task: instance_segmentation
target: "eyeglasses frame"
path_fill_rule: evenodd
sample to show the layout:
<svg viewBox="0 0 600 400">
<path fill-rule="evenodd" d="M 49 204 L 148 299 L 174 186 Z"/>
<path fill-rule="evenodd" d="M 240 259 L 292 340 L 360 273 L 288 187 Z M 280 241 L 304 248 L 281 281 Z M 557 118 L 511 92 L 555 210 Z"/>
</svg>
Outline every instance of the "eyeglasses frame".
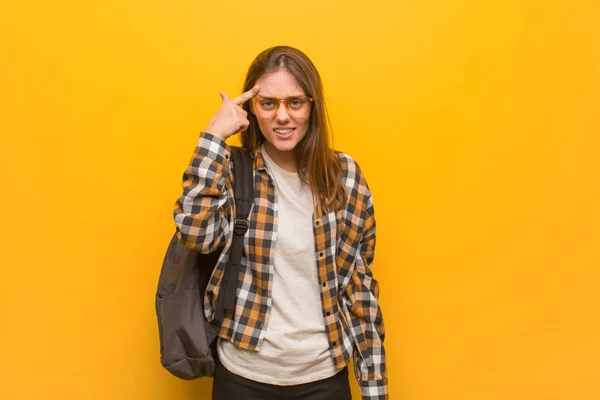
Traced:
<svg viewBox="0 0 600 400">
<path fill-rule="evenodd" d="M 252 112 L 256 115 L 259 113 L 255 110 L 256 106 L 255 102 L 260 99 L 264 99 L 274 101 L 277 103 L 277 106 L 272 114 L 268 116 L 260 115 L 264 118 L 273 118 L 277 113 L 280 107 L 281 102 L 284 102 L 287 111 L 289 115 L 296 117 L 300 117 L 305 115 L 309 112 L 311 108 L 310 106 L 304 114 L 296 116 L 289 108 L 288 100 L 301 98 L 306 100 L 312 105 L 314 98 L 305 95 L 297 96 L 290 96 L 286 98 L 282 99 L 278 98 L 268 97 L 257 95 L 251 99 L 253 105 L 251 108 Z"/>
</svg>

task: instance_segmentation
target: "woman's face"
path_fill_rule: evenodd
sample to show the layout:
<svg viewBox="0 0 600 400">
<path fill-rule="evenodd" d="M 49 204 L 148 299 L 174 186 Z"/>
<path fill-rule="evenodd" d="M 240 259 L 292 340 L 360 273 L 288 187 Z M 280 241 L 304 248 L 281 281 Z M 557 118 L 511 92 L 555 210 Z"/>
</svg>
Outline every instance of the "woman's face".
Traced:
<svg viewBox="0 0 600 400">
<path fill-rule="evenodd" d="M 279 101 L 279 108 L 276 103 L 278 99 L 288 99 L 288 105 L 290 109 L 298 108 L 302 98 L 305 94 L 294 77 L 287 71 L 281 70 L 276 72 L 262 76 L 256 83 L 260 89 L 253 105 L 260 129 L 267 142 L 269 153 L 271 156 L 271 151 L 285 153 L 292 151 L 296 146 L 307 134 L 309 124 L 311 103 L 308 104 L 308 112 L 303 114 L 293 111 L 294 116 L 288 110 L 283 101 Z M 264 112 L 260 113 L 257 109 L 261 100 L 264 106 L 277 108 L 277 111 L 273 116 L 265 116 Z"/>
</svg>

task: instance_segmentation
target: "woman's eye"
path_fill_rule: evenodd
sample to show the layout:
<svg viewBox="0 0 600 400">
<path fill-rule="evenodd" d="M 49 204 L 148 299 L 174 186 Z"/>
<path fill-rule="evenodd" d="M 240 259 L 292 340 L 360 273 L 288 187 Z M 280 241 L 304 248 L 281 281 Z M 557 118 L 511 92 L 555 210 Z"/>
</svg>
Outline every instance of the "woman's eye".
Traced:
<svg viewBox="0 0 600 400">
<path fill-rule="evenodd" d="M 269 100 L 265 100 L 260 103 L 262 107 L 267 108 L 272 108 L 274 105 L 275 104 L 271 101 Z"/>
<path fill-rule="evenodd" d="M 300 108 L 305 103 L 302 100 L 298 99 L 294 99 L 290 101 L 290 105 L 294 108 Z"/>
</svg>

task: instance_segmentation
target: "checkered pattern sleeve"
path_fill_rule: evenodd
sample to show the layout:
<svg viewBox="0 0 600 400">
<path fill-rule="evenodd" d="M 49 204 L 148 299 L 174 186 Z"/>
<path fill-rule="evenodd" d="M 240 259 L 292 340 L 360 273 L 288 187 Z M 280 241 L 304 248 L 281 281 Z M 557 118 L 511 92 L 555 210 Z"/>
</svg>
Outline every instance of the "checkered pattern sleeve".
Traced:
<svg viewBox="0 0 600 400">
<path fill-rule="evenodd" d="M 376 238 L 376 227 L 372 197 L 364 176 L 360 173 L 360 168 L 355 164 L 357 180 L 357 190 L 353 192 L 358 194 L 356 204 L 359 205 L 364 222 L 361 238 L 349 287 L 351 306 L 351 315 L 350 325 L 358 345 L 354 352 L 354 367 L 359 386 L 364 400 L 388 400 L 388 386 L 385 353 L 383 345 L 385 333 L 381 310 L 378 304 L 379 294 L 378 282 L 373 278 L 372 269 Z"/>
<path fill-rule="evenodd" d="M 188 247 L 204 253 L 209 253 L 220 247 L 224 246 L 229 234 L 232 211 L 233 195 L 229 163 L 230 155 L 229 149 L 224 141 L 209 133 L 203 132 L 200 136 L 192 158 L 183 175 L 183 192 L 176 202 L 174 210 L 174 217 L 178 232 L 179 240 Z"/>
</svg>

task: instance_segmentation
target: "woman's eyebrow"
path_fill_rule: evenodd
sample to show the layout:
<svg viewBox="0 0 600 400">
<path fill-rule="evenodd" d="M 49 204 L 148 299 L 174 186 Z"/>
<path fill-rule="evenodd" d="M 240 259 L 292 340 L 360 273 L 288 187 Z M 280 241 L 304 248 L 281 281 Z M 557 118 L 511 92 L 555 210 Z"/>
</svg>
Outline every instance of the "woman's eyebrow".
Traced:
<svg viewBox="0 0 600 400">
<path fill-rule="evenodd" d="M 287 99 L 301 97 L 306 96 L 303 94 L 295 94 L 279 99 Z M 259 97 L 271 99 L 278 99 L 277 97 L 269 95 L 264 95 L 260 94 L 256 96 Z"/>
</svg>

